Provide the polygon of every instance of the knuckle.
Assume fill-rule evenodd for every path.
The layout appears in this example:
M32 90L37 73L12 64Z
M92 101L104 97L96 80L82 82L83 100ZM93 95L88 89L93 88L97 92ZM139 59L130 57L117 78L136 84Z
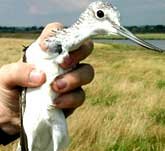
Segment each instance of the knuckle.
M15 79L16 78L18 74L17 73L21 74L19 73L21 73L20 68L21 67L17 64L22 64L20 63L14 63L7 65L6 70L8 70L8 74L10 74L11 78L11 79Z
M4 83L6 86L10 86L11 84L11 87L13 83L16 83L14 82L19 80L17 80L19 75L21 74L19 73L22 73L20 69L20 65L23 63L16 62L18 63L13 63L5 65L1 68L1 78Z
M82 105L84 102L86 98L86 95L83 89L80 89L79 91L81 98L79 102L80 102L79 105Z
M75 90L73 94L72 93L70 100L71 98L70 102L71 104L69 105L76 107L80 106L84 103L86 96L84 91L82 90L84 89L78 88L79 89Z
M18 85L19 84L22 82L24 82L24 85L27 85L28 83L28 78L24 76L26 76L25 72L26 73L27 73L27 69L24 63L18 62L16 63L14 63L10 66L12 66L11 69L12 67L11 72L12 70L14 74L12 74L13 81L18 81ZM19 74L22 73L21 75Z
M87 83L91 82L94 78L95 72L93 67L91 66L93 65L88 64L84 64L84 67L86 70L87 71L83 73L89 73L87 74L86 75Z

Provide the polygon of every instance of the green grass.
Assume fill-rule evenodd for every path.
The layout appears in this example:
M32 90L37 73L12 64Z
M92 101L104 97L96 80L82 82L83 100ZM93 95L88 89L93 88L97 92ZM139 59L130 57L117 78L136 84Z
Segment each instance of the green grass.
M165 89L165 80L158 80L157 83L157 87L160 89Z
M165 75L165 54L160 54L140 47L125 45L111 44L113 45L103 44L95 44L95 48L93 54L84 61L93 65L95 69L95 78L91 84L84 87L86 94L86 102L80 108L75 111L73 115L68 118L70 137L71 138L70 145L67 151L165 151L165 91L164 87ZM18 60L20 58L22 45L26 45L32 42L32 40L4 38L0 38L0 43L1 47L0 50L1 56L0 65ZM0 146L0 151L12 151L16 146L15 144L11 144L5 147Z
M150 137L152 138L140 138L132 139L124 140L124 142L122 138L119 138L121 139L114 144L114 145L106 148L106 151L134 151L132 150L141 151L150 151L163 150L163 146L161 144L159 147L157 143L156 145L157 139L153 137L154 138Z
M161 124L165 126L165 108L157 108L159 109L154 109L151 113L150 111L150 115L154 121L158 124Z
M93 54L85 61L92 64L95 68L96 76L94 81L90 85L85 87L87 98L85 105L69 118L69 125L72 139L69 151L147 151L165 151L165 128L164 124L165 96L164 82L165 78L165 55L157 53L138 47L114 44L110 45L96 44ZM161 110L155 110L161 106Z

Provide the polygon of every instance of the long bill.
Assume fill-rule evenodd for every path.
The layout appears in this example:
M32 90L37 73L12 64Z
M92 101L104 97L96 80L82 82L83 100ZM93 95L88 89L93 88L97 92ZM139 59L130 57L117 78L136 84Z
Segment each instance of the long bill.
M118 34L127 38L140 45L148 49L149 49L159 52L165 52L165 50L160 49L160 48L153 45L139 38L132 34L132 33L122 26L115 25L113 26L118 32Z

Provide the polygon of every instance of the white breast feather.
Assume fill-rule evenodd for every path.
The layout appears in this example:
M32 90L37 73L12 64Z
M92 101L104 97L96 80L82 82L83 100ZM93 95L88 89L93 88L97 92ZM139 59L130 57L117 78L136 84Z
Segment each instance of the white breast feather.
M46 77L47 79L45 84L38 88L29 88L27 89L26 100L26 106L24 116L24 125L25 131L27 135L29 151L60 151L65 148L65 147L68 143L68 136L66 120L62 111L52 106L53 102L52 101L58 96L51 89L50 85L54 78L60 74L63 74L65 71L56 64L54 59L51 55L51 57L39 47L38 41L34 43L28 48L27 53L27 62L30 63L35 64L36 68L41 70L45 72L46 73Z

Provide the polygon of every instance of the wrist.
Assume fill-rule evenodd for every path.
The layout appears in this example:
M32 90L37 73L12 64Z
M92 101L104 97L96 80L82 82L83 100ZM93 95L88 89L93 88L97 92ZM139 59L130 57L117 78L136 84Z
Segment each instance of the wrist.
M14 135L18 133L19 133L20 127L19 113L13 111L8 108L4 105L2 104L4 103L0 102L0 126L1 130L3 130L6 134L10 135Z
M1 144L6 145L15 140L18 138L19 138L20 134L18 133L14 135L9 135L6 133L1 129L0 130L0 137L1 135L0 140L0 146Z

